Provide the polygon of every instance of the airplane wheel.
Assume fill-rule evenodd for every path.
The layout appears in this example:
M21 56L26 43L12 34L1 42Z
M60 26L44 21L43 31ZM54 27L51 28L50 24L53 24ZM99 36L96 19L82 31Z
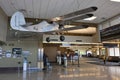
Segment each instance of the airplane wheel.
M46 40L48 42L50 42L50 37L47 37Z
M61 41L64 41L65 39L65 37L61 35L60 38Z

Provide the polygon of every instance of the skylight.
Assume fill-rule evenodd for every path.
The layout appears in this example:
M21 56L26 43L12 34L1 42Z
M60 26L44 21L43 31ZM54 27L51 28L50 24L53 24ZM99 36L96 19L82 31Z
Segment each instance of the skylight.
M88 20L91 21L97 18L98 17L94 16L89 18L84 19L84 20Z
M120 0L111 0L109 1L120 2Z

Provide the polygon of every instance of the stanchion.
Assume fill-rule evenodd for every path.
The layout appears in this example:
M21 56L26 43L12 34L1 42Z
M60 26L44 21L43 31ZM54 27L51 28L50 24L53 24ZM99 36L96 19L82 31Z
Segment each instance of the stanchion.
M67 58L68 57L64 56L64 67L67 67Z
M80 56L78 54L78 67L80 67L80 62L79 64Z
M59 65L61 65L61 57L59 55Z
M23 71L27 71L27 66L28 62L27 64L27 58L25 56L23 63Z
M29 70L30 72L31 62L32 61L27 62L30 64L28 64Z
M73 60L73 55L72 58L72 65L74 65Z
M21 62L18 62L18 78L20 75L19 76L20 73L20 66Z
M28 70L29 68L28 72L29 70L28 74L29 72L29 79L27 80L30 80L31 73L30 73L31 61L28 62L28 68L29 66Z

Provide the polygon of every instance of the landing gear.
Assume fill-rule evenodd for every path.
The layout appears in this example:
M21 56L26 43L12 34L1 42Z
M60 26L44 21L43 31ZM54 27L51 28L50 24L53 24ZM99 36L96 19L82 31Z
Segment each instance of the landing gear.
M62 34L60 37L60 41L64 41L65 39L65 38Z
M47 37L46 40L48 42L50 42L50 37Z

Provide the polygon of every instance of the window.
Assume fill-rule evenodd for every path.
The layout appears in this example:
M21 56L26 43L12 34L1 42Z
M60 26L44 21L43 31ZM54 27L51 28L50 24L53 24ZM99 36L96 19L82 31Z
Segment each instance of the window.
M120 56L119 52L119 48L114 48L115 50L115 56Z
M114 48L109 48L108 51L109 49L108 53L109 51L109 56L114 56Z
M119 48L108 48L108 52L109 56L120 56Z

